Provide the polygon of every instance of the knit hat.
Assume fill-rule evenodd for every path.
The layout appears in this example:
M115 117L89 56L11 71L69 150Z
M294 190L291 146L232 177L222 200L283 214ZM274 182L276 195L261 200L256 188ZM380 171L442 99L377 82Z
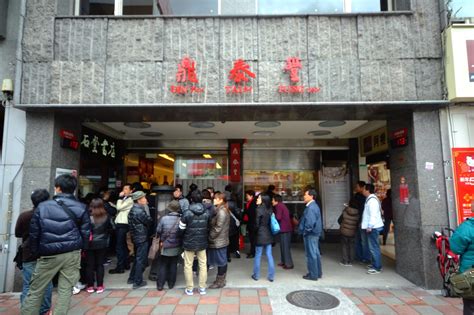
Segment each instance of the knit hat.
M166 210L166 211L171 212L179 212L180 208L180 205L178 201L174 200L173 200L167 205Z
M142 191L135 191L137 192L132 193L132 199L135 201L141 199L141 198L146 196L146 194Z

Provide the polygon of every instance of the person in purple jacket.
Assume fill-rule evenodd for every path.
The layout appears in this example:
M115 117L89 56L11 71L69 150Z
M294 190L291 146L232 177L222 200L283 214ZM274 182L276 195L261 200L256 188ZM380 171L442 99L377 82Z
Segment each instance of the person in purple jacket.
M293 269L294 266L291 254L291 239L293 228L291 223L289 210L286 206L282 201L281 195L275 194L272 199L272 203L275 210L275 215L280 225L280 238L281 262L277 265L286 269Z

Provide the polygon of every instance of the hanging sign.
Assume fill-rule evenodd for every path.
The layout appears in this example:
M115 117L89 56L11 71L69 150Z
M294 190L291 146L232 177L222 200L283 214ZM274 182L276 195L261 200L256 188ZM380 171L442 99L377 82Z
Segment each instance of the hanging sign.
M456 198L457 217L458 223L462 223L466 219L474 216L471 210L474 199L474 148L453 148L452 150L454 178Z
M312 94L320 92L320 87L306 87L300 84L299 72L302 68L301 59L297 57L287 57L286 64L283 70L284 72L288 72L290 77L290 85L282 85L280 84L278 88L278 92L282 94L299 94L308 93Z
M231 143L230 146L230 172L229 177L231 182L240 182L241 178L241 150L242 146L241 143Z
M181 95L197 93L204 93L204 88L197 86L198 82L196 71L196 62L192 59L188 57L184 57L178 65L178 69L176 75L176 79L177 85L171 85L170 89L171 93Z
M71 149L76 151L79 147L79 143L75 134L71 131L63 129L61 129L60 132L60 139L61 137L60 145L61 147Z

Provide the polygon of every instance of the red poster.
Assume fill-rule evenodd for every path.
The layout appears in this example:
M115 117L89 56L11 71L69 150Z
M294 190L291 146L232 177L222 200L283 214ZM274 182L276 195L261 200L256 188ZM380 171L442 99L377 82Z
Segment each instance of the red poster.
M239 143L231 143L230 146L230 181L233 182L240 182L241 178L241 144Z
M474 215L471 210L471 205L474 198L474 148L452 148L454 178L456 198L457 215L458 223L463 222L466 218L473 217Z

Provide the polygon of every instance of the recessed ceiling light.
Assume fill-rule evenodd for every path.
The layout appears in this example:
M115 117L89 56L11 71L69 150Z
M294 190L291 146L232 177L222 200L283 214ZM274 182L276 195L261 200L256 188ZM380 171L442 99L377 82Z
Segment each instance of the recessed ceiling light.
M215 136L219 134L216 132L209 132L205 131L201 131L199 132L195 132L195 135L203 137L208 136Z
M307 133L308 135L317 136L323 136L331 134L331 132L326 130L317 130L315 131L310 131Z
M203 157L207 159L211 159L212 157L212 155L208 154L203 154Z
M141 132L140 135L148 137L159 137L163 136L163 133L159 132Z
M331 120L327 120L329 121L324 121L320 123L319 124L320 127L336 127L341 126L346 124L346 122L345 121Z
M124 125L130 128L143 129L150 128L151 126L150 124L143 122L125 122Z
M281 125L281 123L277 121L259 121L255 123L255 126L263 128L272 128L277 127Z
M216 125L214 123L210 122L190 122L188 125L194 128L204 129L208 128L212 128Z
M276 132L272 131L254 131L252 134L256 136L270 136L274 134Z
M159 156L167 160L174 162L175 160L175 159L166 154L159 154Z
M221 165L217 162L216 163L216 169L222 169Z

